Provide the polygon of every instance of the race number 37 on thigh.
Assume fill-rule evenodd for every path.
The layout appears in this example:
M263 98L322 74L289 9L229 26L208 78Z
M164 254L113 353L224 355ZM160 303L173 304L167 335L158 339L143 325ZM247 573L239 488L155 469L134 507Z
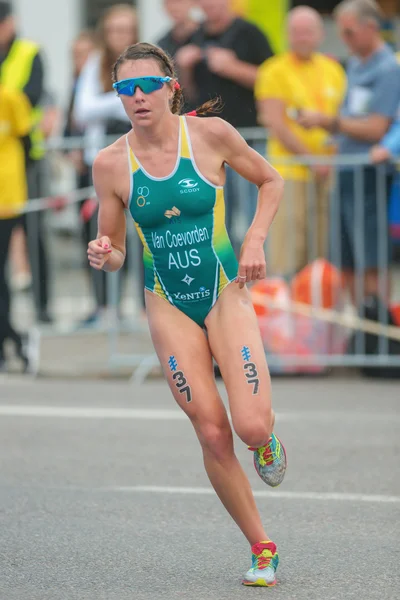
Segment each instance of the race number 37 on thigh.
M186 394L186 402L189 403L192 401L191 389L187 382L186 378L184 375L183 371L179 370L177 361L174 356L170 356L168 361L168 365L172 373L172 377L175 383L175 385L178 390L180 394Z
M257 368L255 363L251 361L251 354L250 350L248 346L243 346L241 353L244 362L243 367L246 379L248 384L253 386L252 394L254 395L258 394L259 388L259 381Z

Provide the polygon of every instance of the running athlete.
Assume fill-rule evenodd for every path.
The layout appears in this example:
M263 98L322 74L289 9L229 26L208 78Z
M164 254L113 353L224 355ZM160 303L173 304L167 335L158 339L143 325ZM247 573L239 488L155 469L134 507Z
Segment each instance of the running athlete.
M283 446L273 432L274 414L272 410L270 377L256 317L246 283L266 277L266 269L263 245L283 192L282 179L266 160L250 148L235 129L217 117L202 118L178 116L183 94L175 78L173 62L160 48L140 42L128 48L118 59L113 70L114 86L132 123L132 131L98 154L93 167L93 179L99 202L98 237L89 244L88 257L92 268L116 271L122 267L125 256L125 210L131 214L144 248L146 310L152 341L175 399L191 421L201 445L207 474L219 498L250 543L253 559L252 566L243 579L244 585L273 586L276 582L275 574L279 561L276 544L269 539L263 527L248 480L234 453L232 429L214 379L213 356L219 367L228 393L233 429L253 453L256 470L263 480L272 487L282 483L286 467L286 456ZM238 264L225 228L223 188L226 164L259 187L259 202L254 220L246 235ZM196 113L206 113L210 106L203 105Z

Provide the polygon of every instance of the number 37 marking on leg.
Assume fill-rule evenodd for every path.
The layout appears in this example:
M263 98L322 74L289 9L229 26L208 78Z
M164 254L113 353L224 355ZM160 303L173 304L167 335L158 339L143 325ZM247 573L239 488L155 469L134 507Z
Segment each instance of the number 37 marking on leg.
M253 362L248 362L243 365L248 384L252 384L254 385L253 390L253 395L259 394L258 393L259 387L259 383L258 374L256 366Z
M186 403L190 403L192 399L190 386L188 384L187 386L187 381L182 371L176 371L173 375L173 380L177 382L175 384L181 394L185 393L186 395Z

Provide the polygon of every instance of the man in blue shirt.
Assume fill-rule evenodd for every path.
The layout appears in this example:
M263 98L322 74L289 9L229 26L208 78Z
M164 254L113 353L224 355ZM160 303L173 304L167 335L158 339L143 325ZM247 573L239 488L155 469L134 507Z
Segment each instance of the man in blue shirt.
M337 7L335 13L340 35L352 54L347 66L348 87L345 99L339 114L333 118L314 113L302 114L298 120L305 127L321 127L337 135L339 153L348 157L359 155L367 156L372 147L382 139L396 115L400 101L400 66L393 51L383 42L380 29L382 13L374 0L344 0ZM392 175L389 169L378 174L375 166L355 166L357 162L355 158L353 164L339 168L339 204L340 228L333 237L339 247L333 254L343 272L355 300L354 271L364 274L364 294L382 295L386 301L390 290L379 290L378 271L387 271L390 255L387 216L387 203Z
M371 160L376 164L390 160L398 159L400 154L400 119L393 124L378 145L375 146L371 149L370 154Z

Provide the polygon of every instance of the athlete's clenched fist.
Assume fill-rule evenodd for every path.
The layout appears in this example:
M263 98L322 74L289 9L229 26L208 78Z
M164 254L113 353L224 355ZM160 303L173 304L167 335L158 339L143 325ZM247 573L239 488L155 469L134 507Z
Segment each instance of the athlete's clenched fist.
M88 247L87 253L90 266L97 270L101 270L108 259L112 251L112 247L110 239L106 235L100 238L89 242Z
M246 283L266 278L266 264L263 244L259 242L249 241L245 241L241 249L239 264L238 275L235 282L239 283L239 288L243 288Z

